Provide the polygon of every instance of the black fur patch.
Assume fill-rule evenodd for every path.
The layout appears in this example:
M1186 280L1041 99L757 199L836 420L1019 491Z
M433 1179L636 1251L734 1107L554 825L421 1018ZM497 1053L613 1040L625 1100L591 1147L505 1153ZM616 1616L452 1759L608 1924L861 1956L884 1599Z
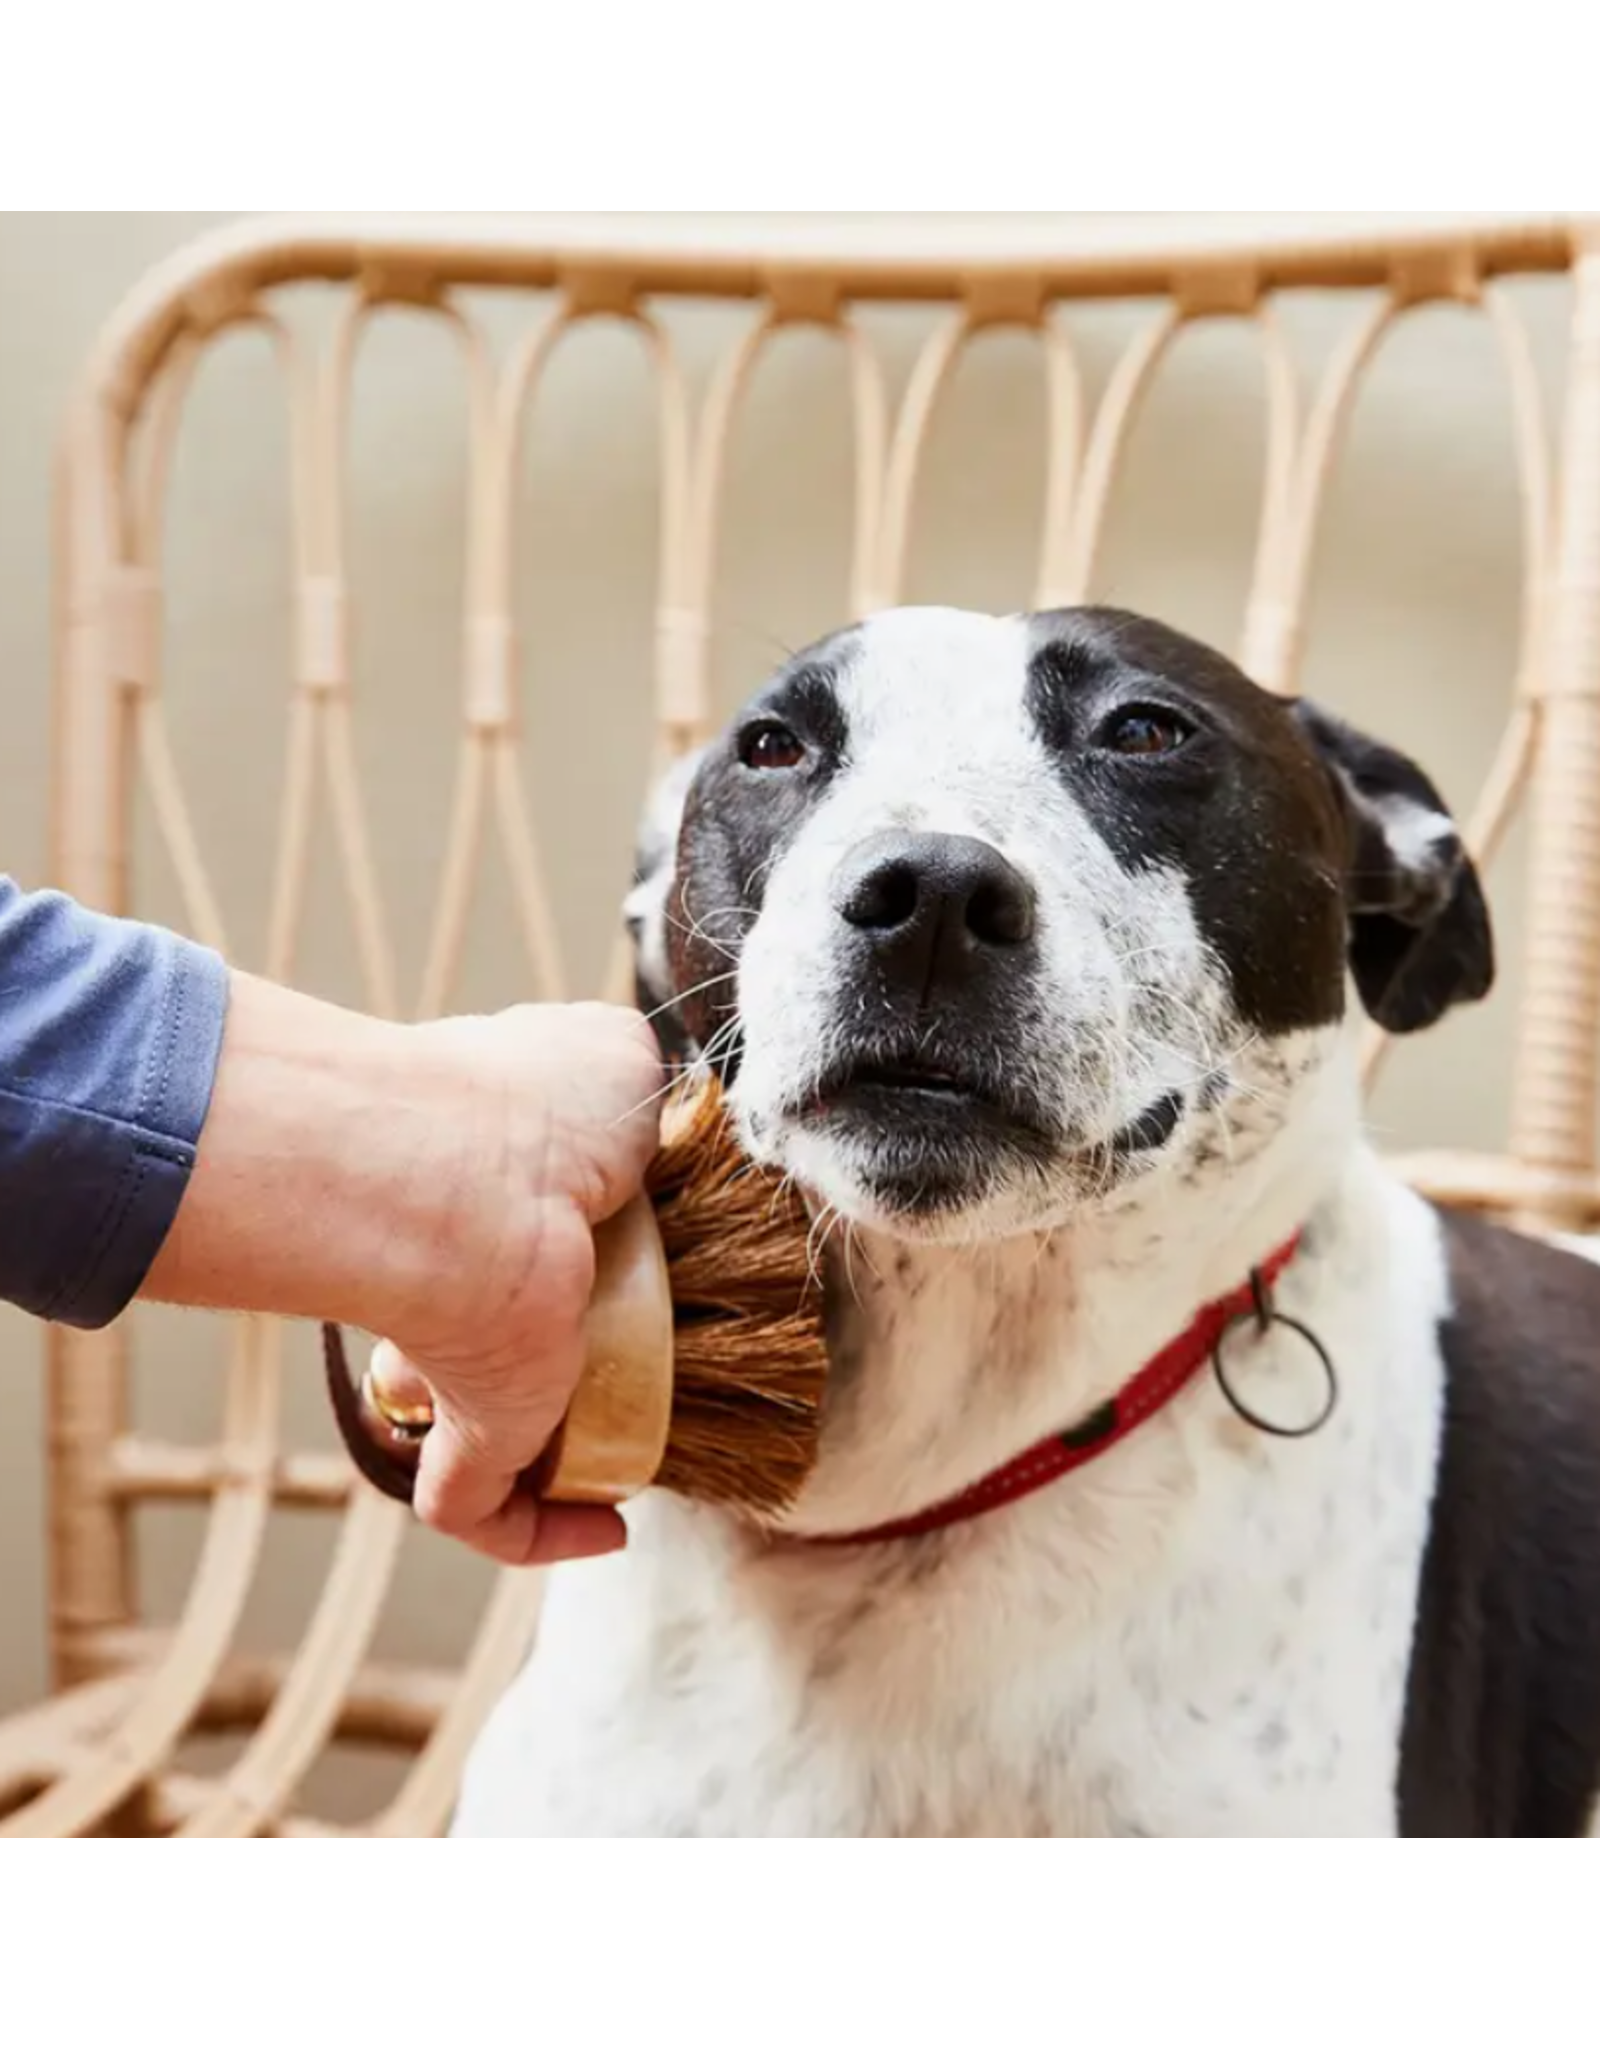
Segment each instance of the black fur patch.
M1421 1585L1399 1770L1400 1832L1413 1836L1579 1836L1600 1786L1600 1266L1476 1219L1445 1213L1455 1307L1439 1332L1447 1373L1441 1461Z
M1040 615L1026 701L1036 727L1087 816L1126 868L1166 865L1185 877L1201 933L1228 973L1240 1016L1255 1029L1273 1034L1330 1023L1344 1008L1346 928L1343 886L1347 827L1329 778L1277 700L1210 649L1154 622L1114 610L1095 608ZM1125 758L1097 746L1097 735L1114 711L1136 705L1159 707L1193 727L1187 744L1167 755Z
M1113 1140L1113 1150L1119 1154L1128 1155L1158 1150L1170 1140L1181 1118L1185 1105L1183 1095L1174 1091L1163 1096L1144 1110L1134 1121Z
M1399 1034L1427 1028L1456 1003L1484 998L1494 981L1495 957L1490 916L1478 876L1453 830L1439 838L1425 854L1403 857L1384 829L1384 807L1400 801L1421 816L1448 817L1447 807L1433 783L1415 762L1358 732L1320 708L1303 701L1294 706L1294 716L1340 779L1350 814L1353 838L1347 873L1351 969L1365 1008L1386 1030Z
M846 758L849 734L835 679L850 659L855 636L848 628L794 657L748 704L708 751L688 792L679 838L678 866L669 901L672 920L669 949L675 986L686 991L726 973L763 898L768 874ZM774 773L744 766L739 751L741 733L764 720L779 720L806 746L805 760L795 768ZM701 1047L734 1019L733 984L725 980L679 1002L679 1015L689 1036ZM737 1034L728 1028L720 1041L725 1079L737 1066Z
M634 980L634 1005L650 1022L664 1064L673 1069L692 1063L694 1047L676 1012L675 1006L666 1001L636 973Z
M1393 1032L1433 1023L1450 1005L1485 995L1495 973L1488 915L1476 875L1453 834L1426 862L1412 863L1383 836L1383 799L1400 799L1441 817L1449 815L1437 791L1416 765L1305 702L1290 705L1256 685L1220 654L1157 622L1109 608L1085 608L1038 615L1027 703L1039 733L1095 826L1126 868L1162 864L1184 875L1202 934L1229 974L1239 1015L1257 1030L1274 1035L1333 1022L1343 1011L1347 965L1368 1012ZM1135 704L1175 713L1192 731L1185 745L1168 754L1122 757L1096 743L1108 717Z

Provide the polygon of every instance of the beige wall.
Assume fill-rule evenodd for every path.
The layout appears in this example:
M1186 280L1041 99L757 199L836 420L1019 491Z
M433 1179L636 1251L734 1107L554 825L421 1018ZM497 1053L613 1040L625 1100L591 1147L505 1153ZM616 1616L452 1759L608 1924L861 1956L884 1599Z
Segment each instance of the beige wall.
M1333 500L1318 575L1308 687L1422 755L1454 801L1467 800L1487 764L1515 642L1516 516L1505 405L1483 324L1428 310L1408 325L1371 380ZM534 427L521 555L532 632L529 768L561 874L564 930L582 981L596 971L626 860L625 840L640 766L655 520L648 384L636 342L610 333L563 353ZM171 710L200 832L246 961L258 961L281 753L285 435L272 369L259 342L229 341L200 379L173 480ZM405 982L414 988L446 796L461 583L462 411L448 343L414 317L387 319L364 354L352 439L363 759ZM0 678L6 719L0 757L0 867L39 880L45 826L50 460L61 409L94 331L147 265L220 215L0 215ZM1099 593L1231 642L1246 571L1261 449L1257 367L1239 331L1218 327L1187 335L1152 397L1117 503ZM756 680L774 650L838 622L847 542L848 452L837 351L795 336L763 368L733 467L733 515L719 610L718 681L728 702ZM1004 607L1025 599L1041 469L1039 373L1021 340L986 338L962 369L933 449L913 555L911 596ZM1397 216L1062 215L494 217L501 231L602 239L1056 247L1373 226ZM9 1424L0 1446L0 1708L42 1685L38 1342L33 1328L0 1310L0 1368ZM1374 1108L1386 1139L1493 1143L1501 1132L1505 994L1398 1061ZM217 1409L216 1334L200 1319L161 1318L140 1326L141 1416L178 1434L203 1434ZM482 1579L463 1559L419 1538L382 1646L447 1655L463 1640ZM278 1538L251 1631L263 1642L290 1636L327 1545L323 1531L294 1527ZM502 891L488 889L459 999L495 1003L522 992ZM314 987L359 1000L336 892L318 896L298 970ZM192 1517L152 1515L144 1553L155 1608L171 1613L192 1553ZM1538 284L1524 291L1540 366L1554 385L1561 363L1563 288ZM327 1442L308 1350L296 1348L289 1417L297 1437ZM1296 309L1295 330L1309 360L1320 359L1348 311L1321 300ZM180 915L157 850L140 829L141 908ZM699 309L682 326L688 358L702 372L728 323ZM1516 843L1496 898L1514 986ZM1089 367L1101 374L1125 320L1085 322ZM920 323L893 315L881 324L902 367ZM516 324L505 306L490 315L501 336Z

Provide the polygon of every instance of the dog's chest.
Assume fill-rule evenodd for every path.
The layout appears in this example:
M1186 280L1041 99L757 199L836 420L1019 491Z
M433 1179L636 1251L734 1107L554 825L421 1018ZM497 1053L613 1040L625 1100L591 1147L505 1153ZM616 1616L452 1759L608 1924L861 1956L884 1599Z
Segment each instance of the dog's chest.
M551 1614L543 1670L487 1739L471 1780L463 1831L556 1835L1175 1835L1390 1832L1410 1587L1404 1563L1377 1554L1315 1589L1291 1568L1194 1573L1130 1621L1083 1629L983 1574L957 1599L920 1601L915 1587L883 1588L886 1605L821 1602L774 1646L772 1611L717 1616L683 1607L627 1644L624 1613ZM609 1621L613 1651L595 1660Z
M1425 1495L1426 1442L1419 1439L1352 1489L1311 1473L1301 1489L1262 1486L1258 1512L1209 1488L1204 1510L1137 1518L1141 1494L1161 1499L1166 1475L1130 1443L1117 1495L1088 1516L1047 1495L954 1537L942 1561L928 1548L822 1576L786 1567L719 1575L671 1542L560 1580L541 1652L501 1709L473 1764L460 1831L546 1835L1160 1835L1392 1833L1395 1768ZM1166 1447L1175 1466L1193 1455L1176 1430Z
M1436 1255L1432 1229L1409 1202L1386 1219L1405 1261L1389 1266L1373 1250L1382 1201L1348 1247L1325 1253L1315 1293L1294 1298L1343 1368L1340 1409L1320 1435L1287 1443L1250 1433L1206 1378L1103 1458L995 1515L916 1542L828 1552L760 1552L670 1500L641 1502L628 1552L555 1576L536 1652L487 1727L468 1770L456 1832L531 1835L1251 1835L1392 1833L1409 1653L1437 1448L1441 1366L1433 1331Z

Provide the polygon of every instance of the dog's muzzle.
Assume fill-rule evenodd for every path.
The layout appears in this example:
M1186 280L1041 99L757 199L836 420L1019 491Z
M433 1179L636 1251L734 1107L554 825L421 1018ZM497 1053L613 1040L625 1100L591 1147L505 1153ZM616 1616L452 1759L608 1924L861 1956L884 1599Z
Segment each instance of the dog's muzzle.
M980 978L1004 978L1024 968L1035 930L1036 900L1032 884L999 850L975 838L955 834L884 831L862 841L842 862L834 877L833 904L850 933L848 959L897 1004L929 1007L958 996Z
M853 1176L887 1209L910 1214L958 1208L982 1196L1006 1167L1042 1166L1062 1144L1055 1105L1037 1098L1026 1082L1034 1064L1018 1057L1018 1031L1037 1007L1036 896L1032 882L996 848L974 837L934 832L881 831L861 841L846 854L832 876L834 1017L822 1070L798 1080L784 1111L798 1124L841 1145Z

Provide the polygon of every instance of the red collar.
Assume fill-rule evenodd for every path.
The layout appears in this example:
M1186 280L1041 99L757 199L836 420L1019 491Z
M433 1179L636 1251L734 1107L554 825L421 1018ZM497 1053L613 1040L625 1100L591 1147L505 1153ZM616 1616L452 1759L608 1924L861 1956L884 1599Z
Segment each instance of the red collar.
M1238 1318L1262 1312L1267 1288L1280 1276L1298 1250L1299 1233L1253 1270L1250 1279L1231 1294L1205 1305L1179 1335L1160 1351L1115 1395L1080 1424L1043 1440L956 1495L915 1514L862 1531L803 1539L812 1544L857 1544L917 1536L991 1512L1028 1495L1105 1453L1170 1402L1209 1360L1227 1327Z

